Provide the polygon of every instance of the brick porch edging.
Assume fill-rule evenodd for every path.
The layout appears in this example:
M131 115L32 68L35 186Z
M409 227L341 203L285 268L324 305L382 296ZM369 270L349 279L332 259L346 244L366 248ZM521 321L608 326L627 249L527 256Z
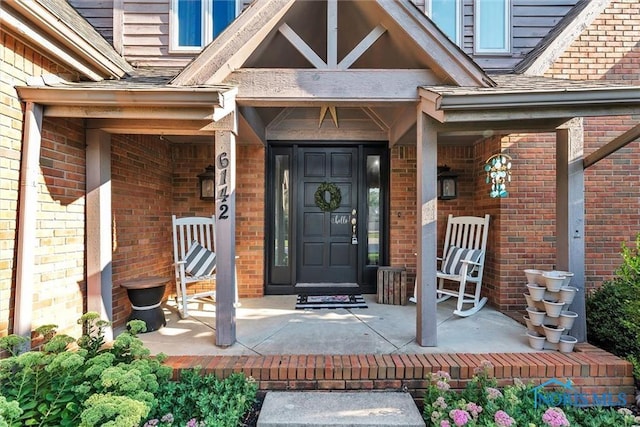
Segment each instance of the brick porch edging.
M381 354L326 355L210 356L171 356L165 363L174 369L174 377L178 377L180 370L198 366L202 368L204 373L212 373L222 379L234 372L241 372L257 381L261 390L330 390L335 391L358 390L408 390L419 403L429 382L424 379L427 373L442 370L450 373L452 389L463 389L474 374L474 369L487 360L493 365L493 374L501 387L512 384L515 377L538 385L554 377L561 380L571 379L575 391L587 394L624 393L630 403L634 394L634 380L632 374L632 365L628 362L589 344L578 344L574 353L546 352L529 353L447 354Z

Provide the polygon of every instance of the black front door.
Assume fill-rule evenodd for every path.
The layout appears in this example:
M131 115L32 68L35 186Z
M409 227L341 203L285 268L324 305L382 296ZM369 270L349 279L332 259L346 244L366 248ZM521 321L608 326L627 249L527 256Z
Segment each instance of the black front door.
M358 239L357 235L359 206L358 205L358 148L301 148L298 154L297 242L298 254L297 282L299 287L302 284L318 284L321 288L324 283L339 283L343 286L358 285Z
M388 257L386 251L387 241L388 161L386 147L379 145L363 145L314 146L302 144L270 145L268 149L266 215L267 226L266 255L266 294L340 294L375 293L377 266L385 264Z

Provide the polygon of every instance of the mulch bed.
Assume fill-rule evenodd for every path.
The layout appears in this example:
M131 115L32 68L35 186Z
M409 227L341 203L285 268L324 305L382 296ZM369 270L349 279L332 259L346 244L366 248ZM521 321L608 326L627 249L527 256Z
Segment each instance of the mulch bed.
M256 397L256 401L253 405L251 409L240 422L239 427L255 427L257 424L257 422L260 412L266 393L265 391L259 391Z

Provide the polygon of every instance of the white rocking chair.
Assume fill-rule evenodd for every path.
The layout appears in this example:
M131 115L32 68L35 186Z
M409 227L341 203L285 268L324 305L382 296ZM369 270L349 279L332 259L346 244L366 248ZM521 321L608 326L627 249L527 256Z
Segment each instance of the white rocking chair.
M487 297L481 297L481 289L490 217L487 213L484 217L461 216L457 218L449 214L443 249L443 258L438 257L439 267L437 272L438 286L436 291L438 303L453 297L457 297L457 304L454 314L465 317L475 314L487 303ZM467 284L475 286L474 292L467 292ZM458 287L447 287L448 282L455 282ZM414 296L410 300L416 303L417 293L414 289ZM473 304L469 309L463 309L463 304Z
M209 217L190 217L178 218L172 214L174 259L176 287L176 299L178 311L181 318L189 317L187 304L194 300L209 297L215 300L216 290L210 290L187 295L187 284L206 281L214 282L216 277L215 270L215 216Z

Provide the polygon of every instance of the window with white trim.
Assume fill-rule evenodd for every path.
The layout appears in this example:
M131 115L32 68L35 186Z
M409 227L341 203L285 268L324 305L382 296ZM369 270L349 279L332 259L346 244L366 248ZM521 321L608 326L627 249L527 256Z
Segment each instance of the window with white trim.
M462 35L462 31L461 0L427 0L427 14L432 20L452 41L458 45L461 45Z
M170 51L189 51L198 52L222 32L235 17L238 9L238 0L172 0L170 15Z
M475 19L474 24L474 36L475 34L474 48L475 52L481 54L504 53L509 53L511 48L510 38L511 38L510 24L511 18L511 11L510 0L476 0L474 13Z

